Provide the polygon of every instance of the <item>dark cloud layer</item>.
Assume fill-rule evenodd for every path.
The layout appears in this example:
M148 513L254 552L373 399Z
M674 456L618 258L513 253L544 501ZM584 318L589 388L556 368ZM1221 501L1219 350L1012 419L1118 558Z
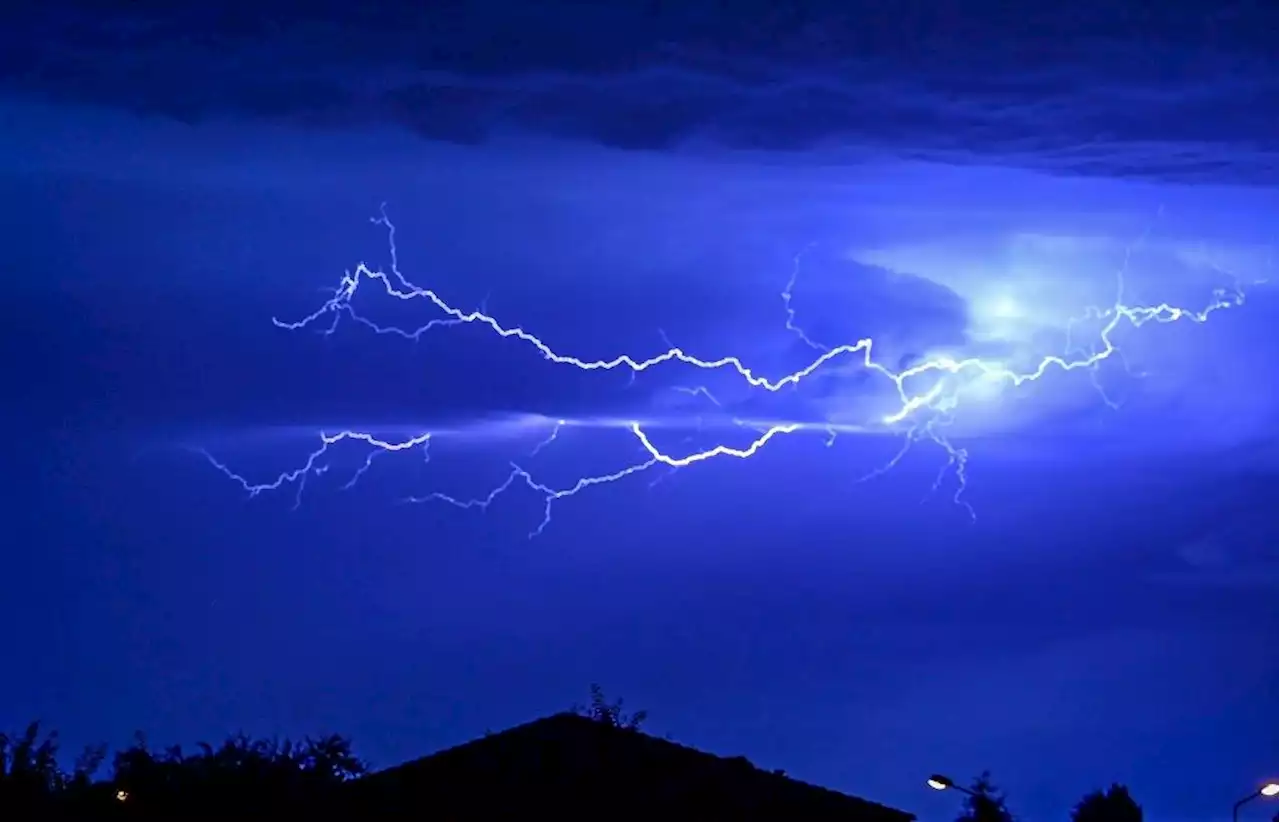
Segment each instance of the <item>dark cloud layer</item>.
M1066 4L976 2L708 2L659 3L341 2L281 0L223 6L144 1L110 4L73 0L14 11L0 31L0 83L12 93L106 105L188 121L216 118L267 118L326 127L394 123L432 140L473 143L501 134L532 133L583 139L625 149L664 150L692 144L778 152L818 148L847 151L850 160L885 154L959 162L994 162L1070 173L1272 184L1276 177L1276 6L1265 2L1120 4L1095 0Z

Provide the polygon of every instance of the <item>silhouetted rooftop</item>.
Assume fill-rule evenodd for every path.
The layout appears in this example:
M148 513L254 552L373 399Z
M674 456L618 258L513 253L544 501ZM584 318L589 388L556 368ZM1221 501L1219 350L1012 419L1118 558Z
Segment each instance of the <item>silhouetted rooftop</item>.
M911 822L912 814L792 779L780 773L759 769L742 757L723 758L662 739L569 713L553 715L370 775L353 784L351 797L361 812L380 816L428 814L452 819L505 818L535 814L572 815L584 818L634 818L676 813L689 818L844 820L848 822Z

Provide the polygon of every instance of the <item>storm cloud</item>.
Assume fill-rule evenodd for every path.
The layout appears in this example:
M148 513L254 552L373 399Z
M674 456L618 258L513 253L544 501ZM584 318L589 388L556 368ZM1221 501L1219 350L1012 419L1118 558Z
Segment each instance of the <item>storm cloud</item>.
M45 4L17 12L0 31L0 90L45 101L90 103L187 122L262 119L333 130L393 125L432 141L474 144L517 134L571 138L634 151L760 151L820 154L825 162L867 163L888 157L1023 167L1063 174L1261 185L1276 179L1276 9L1261 3L1152 4L1139 15L1099 1L1050 8L1031 4L908 2L735 3L711 12L706 5L548 2L495 14L490 2L352 3L271 1L231 9L150 2Z

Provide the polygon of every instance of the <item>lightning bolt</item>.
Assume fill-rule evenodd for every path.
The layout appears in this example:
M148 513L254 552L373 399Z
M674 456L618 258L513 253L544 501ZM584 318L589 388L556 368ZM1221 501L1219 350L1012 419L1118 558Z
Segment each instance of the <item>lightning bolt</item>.
M278 490L287 485L294 484L297 488L294 508L300 506L307 477L326 474L330 466L323 461L333 447L348 441L362 442L374 449L368 453L363 463L342 487L346 489L352 488L371 467L374 458L382 453L391 453L420 448L426 458L430 459L428 449L432 434L428 432L400 441L388 441L369 433L353 431L344 431L334 434L320 433L320 446L313 450L301 466L278 475L275 479L262 483L253 483L233 470L206 450L200 451L212 465L241 486L251 498L263 493Z
M1124 324L1138 329L1150 323L1206 322L1215 312L1244 303L1244 289L1215 289L1207 306L1194 311L1169 304L1129 305L1124 302L1124 275L1133 246L1126 250L1114 303L1106 307L1092 306L1068 322L1066 352L1043 356L1035 365L1019 371L1002 362L981 357L932 356L909 367L892 369L877 360L875 342L870 337L831 347L816 343L795 321L792 299L804 251L798 254L782 297L787 328L815 353L803 368L772 378L758 373L736 355L701 358L663 338L668 348L645 358L624 353L607 359L585 359L558 351L537 335L517 325L507 325L484 309L462 310L448 302L434 290L413 285L400 271L395 227L384 210L371 221L387 231L391 267L386 271L361 263L345 273L320 308L296 321L272 320L277 327L292 331L316 327L326 336L335 333L344 316L376 332L416 340L435 329L471 324L535 349L547 362L588 371L624 371L634 376L666 364L734 375L750 388L770 392L797 386L837 360L851 361L893 388L894 404L870 423L874 428L902 434L903 446L888 462L860 479L869 480L895 468L917 442L928 440L942 448L947 457L929 492L937 492L950 476L956 485L951 499L975 519L975 510L962 498L967 486L968 450L955 446L945 434L968 390L985 383L1016 388L1058 372L1088 371L1106 403L1115 406L1095 378L1099 365L1112 358L1124 361L1113 335ZM529 536L541 534L551 521L553 504L598 485L614 482L659 465L674 470L718 458L750 459L778 437L824 428L832 444L840 426L786 421L763 424L734 419L736 426L756 432L748 444L738 447L721 444L676 455L656 446L642 422L629 420L624 425L641 448L641 460L614 472L584 477L561 489L539 482L527 469L513 462L506 478L481 498L461 498L439 492L406 498L405 502L441 501L463 509L487 509L509 489L521 485L544 497L544 518ZM425 432L403 440L382 439L369 432L346 431L321 435L321 444L302 464L264 483L252 483L205 451L208 461L252 496L296 485L295 508L300 502L307 478L326 473L328 452L342 443L357 442L371 449L362 465L343 487L352 487L370 468L376 455L421 448L425 454L433 434ZM439 315L415 329L383 326L357 313L352 304L357 292L368 284L394 300L426 302ZM527 456L531 459L555 441L571 420L560 419ZM1072 339L1074 330L1087 324L1096 330L1088 345ZM721 405L705 386L677 389Z

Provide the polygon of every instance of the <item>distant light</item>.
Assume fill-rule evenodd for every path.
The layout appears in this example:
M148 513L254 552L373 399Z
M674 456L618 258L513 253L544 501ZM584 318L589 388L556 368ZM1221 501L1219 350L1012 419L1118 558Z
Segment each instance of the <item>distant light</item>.
M927 779L926 784L931 788L938 791L945 790L954 785L953 781L948 777L942 775L934 774Z
M1272 797L1280 795L1280 783L1269 783L1260 789L1259 793L1263 796Z
M115 794L117 801L123 802L127 800L129 796L128 792L124 790L118 790Z

